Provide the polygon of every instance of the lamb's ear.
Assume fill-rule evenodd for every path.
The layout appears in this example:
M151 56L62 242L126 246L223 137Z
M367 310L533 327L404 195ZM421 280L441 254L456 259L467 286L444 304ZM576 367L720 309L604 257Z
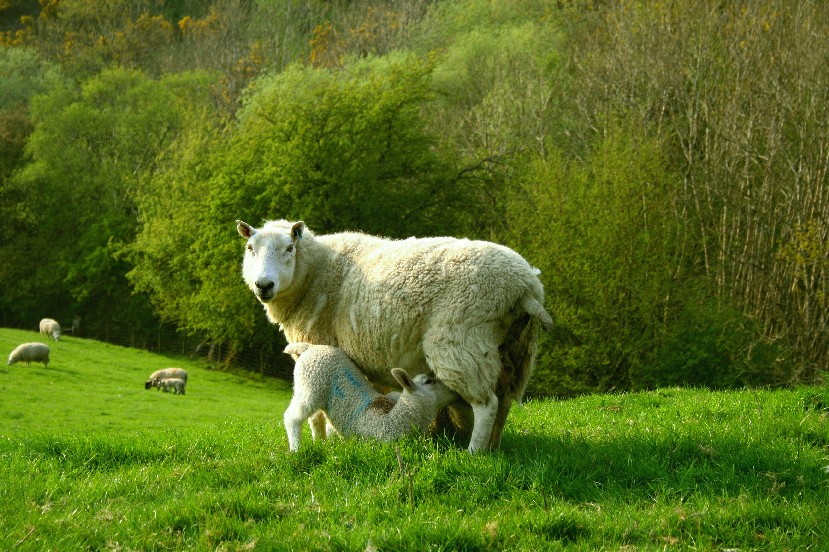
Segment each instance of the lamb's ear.
M283 352L293 356L296 358L309 348L311 346L309 343L301 342L296 342L290 343L283 349Z
M255 228L248 224L240 220L237 220L237 230L242 237L246 239L250 239L256 232Z
M415 387L414 382L406 371L400 368L393 368L391 372L393 376L398 382L402 387L410 392L414 391Z
M305 225L303 221L298 221L292 225L291 230L291 236L293 241L295 242L303 237L303 233L305 229Z

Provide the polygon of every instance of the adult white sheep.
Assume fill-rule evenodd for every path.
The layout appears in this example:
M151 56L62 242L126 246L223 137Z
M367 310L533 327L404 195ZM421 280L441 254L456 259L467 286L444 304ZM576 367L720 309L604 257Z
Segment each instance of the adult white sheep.
M61 334L61 328L58 322L53 319L45 318L40 321L39 326L40 334L46 335L52 337L55 341L59 341Z
M424 434L435 419L440 409L455 401L459 397L435 378L420 374L413 378L404 370L397 368L391 369L391 374L404 388L395 401L375 390L364 375L342 350L336 347L294 342L286 347L285 352L298 356L294 371L294 389L292 399L284 414L284 423L288 437L290 450L295 451L299 448L302 424L315 412L322 410L335 430L343 436L364 436L386 441L396 440L414 431Z
M12 365L21 362L25 362L28 367L31 362L41 362L48 368L50 350L48 346L41 343L34 342L30 343L25 343L18 346L10 353L8 360L8 365Z
M159 387L159 382L164 379L171 378L183 380L186 384L187 380L187 373L184 369L178 368L167 368L159 370L152 373L149 378L145 383L145 389L149 389L153 387Z
M236 229L247 241L242 268L243 278L264 307L271 322L279 323L288 341L339 346L375 384L393 385L388 366L399 367L414 375L430 368L437 378L471 405L473 418L469 452L499 447L503 427L513 400L521 398L533 366L539 327L552 328L552 320L543 307L543 288L536 269L510 248L488 242L445 237L401 240L390 240L359 233L341 233L316 237L303 222L269 221L260 229L238 220Z
M186 381L182 379L176 378L165 378L158 381L157 386L159 389L165 392L169 392L171 391L175 394L185 394Z

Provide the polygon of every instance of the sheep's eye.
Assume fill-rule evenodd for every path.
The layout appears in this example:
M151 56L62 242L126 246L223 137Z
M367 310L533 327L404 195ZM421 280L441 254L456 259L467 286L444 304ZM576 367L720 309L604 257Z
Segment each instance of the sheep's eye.
M248 244L246 247L247 251L251 253L252 254L254 253L254 249L253 249L252 245Z
M294 250L294 246L293 244L289 244L286 250L286 252L290 253L291 252Z

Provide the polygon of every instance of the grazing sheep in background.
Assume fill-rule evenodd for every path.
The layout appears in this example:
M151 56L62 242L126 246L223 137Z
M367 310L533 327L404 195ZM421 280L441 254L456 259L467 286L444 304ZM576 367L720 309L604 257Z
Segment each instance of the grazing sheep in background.
M164 379L174 378L183 380L186 384L187 378L187 373L184 369L178 368L168 368L154 371L145 383L145 389L149 389L153 387L159 387L159 382Z
M166 378L158 381L157 387L164 392L168 392L172 390L174 394L185 394L186 383L183 379L173 378Z
M411 378L405 370L395 368L390 371L403 388L396 402L376 391L362 373L343 351L336 347L295 343L287 346L285 351L293 355L299 355L294 370L294 388L292 400L284 415L284 422L291 452L299 448L302 423L316 412L322 410L333 427L343 436L365 436L387 441L395 440L414 431L425 433L436 417L439 410L457 400L457 395L439 381L424 374Z
M397 365L413 375L431 369L437 378L471 406L472 428L469 452L498 448L511 403L522 396L533 367L539 328L552 329L552 320L543 307L544 295L538 272L513 250L493 243L444 237L418 239L390 240L358 233L341 233L316 237L302 222L268 221L260 230L237 220L237 230L247 241L242 270L244 280L263 305L270 321L279 324L289 342L305 342L338 346L359 366L372 383L390 385L393 381L387 367ZM453 409L455 424L469 424L469 407Z
M40 334L51 336L56 342L60 340L61 334L61 328L58 322L52 319L45 318L40 321L39 326Z
M28 367L31 362L42 362L48 369L49 357L49 347L41 343L32 342L22 344L17 347L9 354L8 365L12 365L19 362L25 362Z

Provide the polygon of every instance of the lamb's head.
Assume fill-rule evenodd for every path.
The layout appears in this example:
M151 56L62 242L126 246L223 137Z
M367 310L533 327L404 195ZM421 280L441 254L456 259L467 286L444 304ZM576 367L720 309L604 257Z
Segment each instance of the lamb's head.
M261 229L257 229L242 221L237 221L237 229L240 235L247 240L242 269L243 279L262 304L268 304L282 291L288 288L293 281L296 267L297 246L305 231L304 222L271 221L265 224Z
M391 372L393 376L404 389L398 400L401 401L410 401L414 400L422 402L424 406L431 407L433 405L435 413L442 408L451 404L458 399L458 394L452 391L441 382L435 378L426 374L418 374L412 378L406 371L400 368L393 368Z

